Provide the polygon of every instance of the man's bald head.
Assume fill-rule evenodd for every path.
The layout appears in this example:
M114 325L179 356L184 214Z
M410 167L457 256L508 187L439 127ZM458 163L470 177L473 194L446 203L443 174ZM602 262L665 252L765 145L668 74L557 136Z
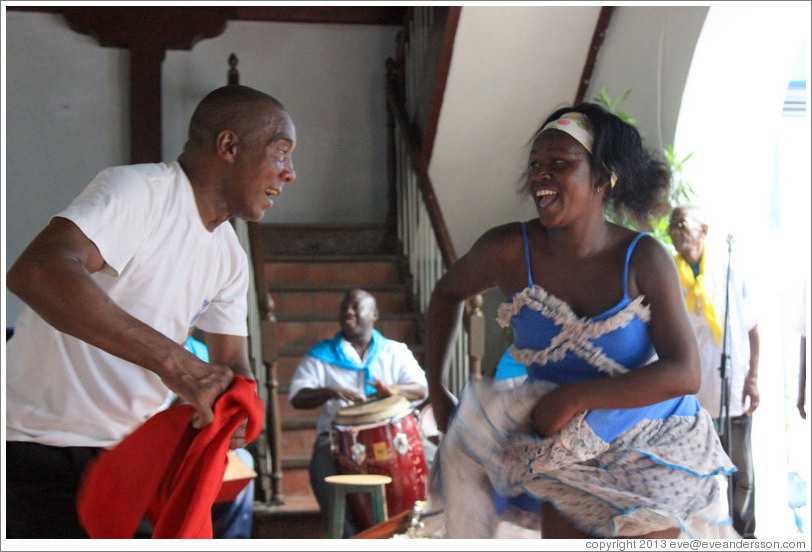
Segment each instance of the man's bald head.
M703 225L708 225L709 221L703 209L699 205L693 204L683 204L674 208L672 212L671 219L675 218L675 215L681 214L689 217L696 222Z
M283 117L286 111L282 104L267 94L243 85L229 85L214 90L201 100L194 112L189 125L188 139L183 151L214 145L214 140L221 131L230 130L237 134L243 141L250 144L255 140L270 141L273 137L264 135L268 129L280 128L277 119Z
M345 339L351 342L368 341L379 314L374 296L362 289L352 289L346 293L339 310L339 322Z

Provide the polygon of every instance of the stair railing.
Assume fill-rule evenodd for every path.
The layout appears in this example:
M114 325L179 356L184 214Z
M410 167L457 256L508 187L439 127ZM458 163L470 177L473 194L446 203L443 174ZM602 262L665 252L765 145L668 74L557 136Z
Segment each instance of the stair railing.
M407 33L401 35L397 59L388 62L387 103L390 111L395 168L393 172L397 234L412 277L412 291L421 315L426 313L433 288L446 269L458 260L428 173L428 165L436 120L443 91L460 8L426 7L415 6L406 27ZM469 378L481 378L481 361L484 354L484 321L481 296L474 296L466 302L463 317L463 328L456 340L446 384L452 393L458 394Z

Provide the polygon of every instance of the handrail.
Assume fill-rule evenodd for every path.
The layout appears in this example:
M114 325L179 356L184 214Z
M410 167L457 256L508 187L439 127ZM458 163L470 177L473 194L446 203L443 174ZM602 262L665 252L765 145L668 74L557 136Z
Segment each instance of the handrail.
M413 8L413 16L407 24L409 36L402 36L397 60L388 62L387 101L394 127L394 181L398 236L413 279L412 291L421 313L425 315L433 288L446 269L455 263L458 259L428 172L428 167L436 125L450 61L460 8L418 7ZM484 317L481 309L482 297L477 295L466 302L463 314L463 330L457 337L446 384L451 392L457 394L469 378L481 379L481 361L484 354ZM421 125L424 133L421 139Z

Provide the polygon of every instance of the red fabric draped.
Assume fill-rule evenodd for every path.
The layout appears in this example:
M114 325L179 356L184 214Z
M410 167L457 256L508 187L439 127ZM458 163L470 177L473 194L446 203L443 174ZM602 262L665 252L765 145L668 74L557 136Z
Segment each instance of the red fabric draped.
M256 394L256 382L236 375L231 386L214 404L214 422L198 431L190 425L194 409L191 405L179 405L156 414L115 447L99 456L86 470L77 500L77 507L81 522L91 538L132 538L145 512L154 526L153 538L212 538L211 507L222 484L227 462L227 451L231 435L247 416L246 443L255 439L261 430L264 416L264 405Z

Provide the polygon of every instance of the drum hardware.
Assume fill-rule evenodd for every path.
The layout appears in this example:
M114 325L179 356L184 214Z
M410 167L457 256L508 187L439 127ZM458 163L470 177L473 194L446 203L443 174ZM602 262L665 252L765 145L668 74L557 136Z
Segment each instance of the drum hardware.
M352 454L353 459L355 460L356 464L361 465L365 463L366 459L366 447L361 443L357 443L357 435L355 432L351 432L353 443L350 449Z
M402 456L408 452L409 443L408 442L408 436L404 433L398 433L393 440L393 445L398 454Z
M330 429L329 434L330 452L333 457L337 456L338 450L337 435L335 429Z
M397 433L392 440L393 446L400 456L405 455L408 451L408 437L403 431L401 420L398 420L395 425L397 429Z

